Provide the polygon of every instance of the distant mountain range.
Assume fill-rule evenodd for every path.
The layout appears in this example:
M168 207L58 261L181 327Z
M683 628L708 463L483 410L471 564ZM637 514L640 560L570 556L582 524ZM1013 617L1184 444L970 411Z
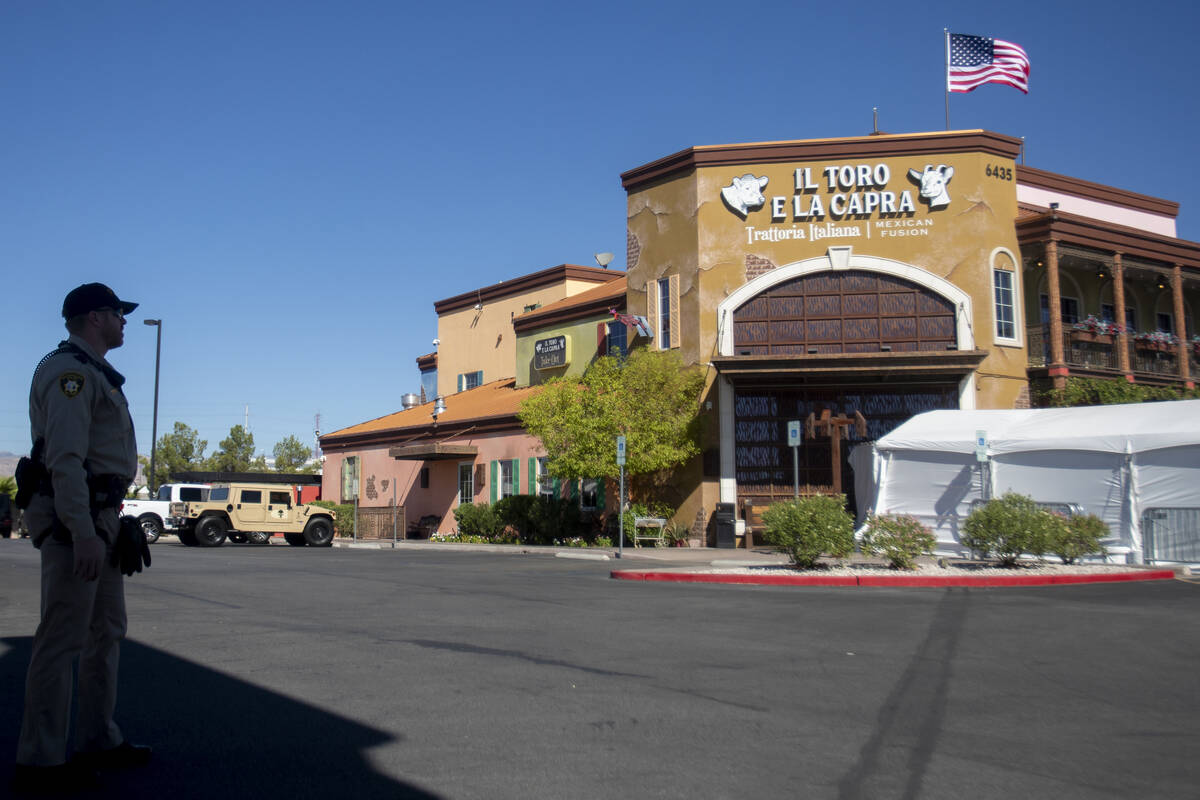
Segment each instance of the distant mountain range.
M0 451L0 477L9 477L14 474L18 460L22 456L19 454L14 454L4 451Z

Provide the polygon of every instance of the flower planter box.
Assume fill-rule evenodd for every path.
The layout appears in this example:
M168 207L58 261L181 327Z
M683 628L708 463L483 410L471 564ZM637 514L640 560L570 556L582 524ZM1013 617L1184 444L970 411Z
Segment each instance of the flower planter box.
M1114 337L1110 334L1088 332L1086 331L1070 331L1070 337L1073 342L1083 343L1104 344L1111 344Z

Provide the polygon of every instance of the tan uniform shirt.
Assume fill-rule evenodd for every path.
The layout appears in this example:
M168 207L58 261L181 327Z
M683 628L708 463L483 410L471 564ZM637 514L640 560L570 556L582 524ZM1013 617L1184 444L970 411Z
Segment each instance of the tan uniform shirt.
M87 475L120 475L131 481L137 470L137 454L134 430L126 399L121 389L111 384L100 369L69 352L50 357L33 376L30 395L30 421L33 440L45 437L43 461L50 473L54 492L53 511L77 541L96 535L90 509ZM42 518L51 511L50 504L35 498L29 508L31 533L36 536L48 521ZM68 340L93 358L111 367L82 338L72 335ZM106 515L106 523L117 521L114 512ZM107 531L111 543L114 530Z

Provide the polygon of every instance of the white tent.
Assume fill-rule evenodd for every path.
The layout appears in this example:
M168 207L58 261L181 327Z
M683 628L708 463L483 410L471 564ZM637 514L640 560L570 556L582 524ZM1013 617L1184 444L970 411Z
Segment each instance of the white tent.
M870 445L857 446L850 455L861 522L867 512L910 514L932 528L938 540L938 553L967 555L959 540L960 527L974 502L1016 491L1044 504L1073 505L1104 520L1114 535L1106 543L1111 559L1140 563L1146 560L1200 562L1200 400L1056 409L932 411L918 415ZM984 433L985 445L977 446L978 432Z

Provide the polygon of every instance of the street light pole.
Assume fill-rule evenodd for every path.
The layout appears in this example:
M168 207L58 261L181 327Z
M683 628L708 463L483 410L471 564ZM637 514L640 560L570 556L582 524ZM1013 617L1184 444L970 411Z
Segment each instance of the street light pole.
M150 474L147 479L150 487L150 494L153 499L157 488L155 484L155 475L157 435L158 402L159 392L159 380L161 345L161 339L162 319L145 319L144 324L156 327L156 350L153 417L152 430L152 444L150 464Z

